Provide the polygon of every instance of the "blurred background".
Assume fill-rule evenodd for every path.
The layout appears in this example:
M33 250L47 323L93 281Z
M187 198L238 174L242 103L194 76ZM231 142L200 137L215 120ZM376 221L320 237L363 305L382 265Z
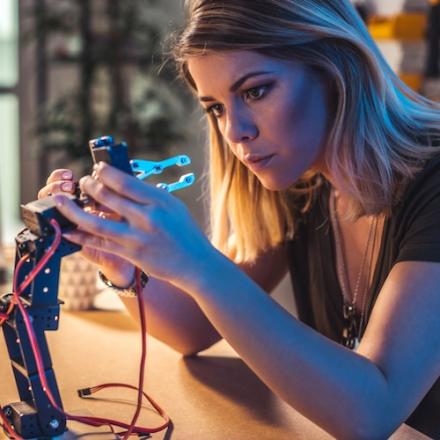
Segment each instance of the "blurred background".
M11 276L14 238L21 227L19 205L36 199L37 192L53 169L60 167L72 167L78 177L90 171L91 165L87 141L100 135L111 134L118 140L127 140L131 157L160 160L176 154L188 154L193 159L191 170L201 177L204 164L205 136L200 113L185 87L176 79L172 64L165 63L162 55L164 37L182 21L183 0L1 0L0 29L0 121L2 135L0 165L0 284ZM433 99L440 99L439 60L440 2L433 0L352 0L391 66L410 87ZM185 200L203 228L205 224L200 178L192 188L179 192L178 196ZM170 181L182 174L171 173L162 177Z
M124 140L128 143L130 158L161 160L177 154L189 154L194 159L190 169L169 170L156 180L173 181L185 172L194 171L198 177L202 174L203 152L197 146L202 144L203 134L193 130L200 116L189 93L176 78L174 67L163 54L165 36L178 25L182 18L182 4L175 0L1 0L0 29L0 118L2 135L0 169L0 282L4 282L11 272L10 259L15 236L21 227L19 208L21 204L36 199L37 192L53 169L61 167L72 168L77 178L91 172L92 165L87 140L109 133L118 141ZM197 187L183 191L179 196L191 202L196 217L203 221L202 204L199 197L200 187L198 182Z

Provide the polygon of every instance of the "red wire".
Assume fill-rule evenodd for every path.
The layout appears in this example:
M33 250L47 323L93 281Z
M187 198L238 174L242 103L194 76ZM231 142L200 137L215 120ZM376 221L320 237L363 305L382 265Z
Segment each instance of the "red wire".
M57 222L51 219L51 225L55 228L56 234L53 242L47 251L32 271L28 275L19 287L17 294L15 296L16 290L16 275L19 271L24 262L18 263L14 273L13 289L13 293L15 298L15 302L19 302L18 298L21 294L29 285L41 270L44 267L55 252L59 245L61 241L61 231ZM4 324L4 323L12 312L14 308L14 302L10 302L6 315L2 314L0 316L0 326ZM27 255L21 258L25 260L30 257Z
M132 433L139 416L142 406L143 388L144 380L144 376L146 357L146 330L147 332L146 323L144 305L144 301L142 292L141 281L141 272L137 267L135 273L136 289L141 326L141 338L142 342L141 349L141 358L139 374L138 396L138 400L137 407L129 428L123 439L123 440L127 440Z
M158 432L162 430L168 426L170 422L170 418L168 416L164 411L149 395L142 391L142 394L165 420L166 423L159 427L154 430L150 431L151 433ZM115 387L132 389L133 390L140 390L136 387L131 385L120 383L106 383L108 384L103 384L88 388L90 395L100 391L106 388Z
M32 271L21 285L17 291L16 287L18 274L23 264L29 257L29 255L23 256L18 263L14 274L13 285L13 290L14 300L10 303L6 314L0 314L1 319L0 326L6 321L14 308L14 303L18 304L19 308L24 310L19 297L22 292L33 280L36 276L47 263L47 262L52 256L58 247L61 240L61 232L58 226L58 232L55 236L53 243L43 257ZM13 429L4 415L0 405L0 418L2 419L3 425L10 435L15 439L20 440L22 439ZM26 311L25 313L27 317ZM25 323L26 325L26 318Z
M9 304L8 309L6 312L6 314L1 314L4 316L0 316L0 327L6 322L9 317L9 316L14 308L14 303L11 301Z
M13 280L13 290L14 300L22 315L28 336L30 340L31 348L33 352L39 377L44 391L50 402L58 411L62 412L62 410L58 407L46 380L43 362L38 347L37 339L32 325L30 321L29 316L20 298L21 293L24 291L38 274L55 252L61 241L61 231L57 222L51 221L52 226L55 228L56 234L52 244L43 257L27 276L17 289L17 281L18 275L24 263L29 257L29 255L24 255L19 261L16 267Z
M134 433L142 434L158 432L166 428L170 424L170 419L160 407L147 395L143 391L143 387L146 356L146 323L143 297L140 279L141 275L140 269L136 269L136 286L139 309L141 321L142 337L142 349L140 371L139 376L138 399L137 408L130 425L115 420L96 417L75 416L67 413L58 406L48 385L44 371L44 367L34 330L29 318L29 316L20 298L21 293L28 287L56 251L61 241L61 231L57 222L53 219L51 223L55 230L55 237L53 243L39 262L27 276L17 289L17 281L18 275L24 263L30 256L25 254L18 262L14 273L13 286L13 292L14 298L6 314L6 319L2 315L0 325L6 320L16 303L22 315L31 345L35 360L39 377L43 390L54 408L65 415L67 419L93 426L98 426L109 425L113 432L112 425L127 429L124 440ZM136 426L136 422L139 416L142 406L142 396L145 396L166 422L158 428L146 428ZM5 419L4 425L10 434L21 440L21 438L16 434ZM130 385L118 384L114 386L122 386L133 389L137 389ZM105 384L97 387L106 387L111 386L111 384Z

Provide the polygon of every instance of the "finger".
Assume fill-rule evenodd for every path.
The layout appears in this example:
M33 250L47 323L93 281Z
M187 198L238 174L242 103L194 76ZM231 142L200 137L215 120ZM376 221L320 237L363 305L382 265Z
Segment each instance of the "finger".
M61 193L63 192L73 194L75 191L75 184L71 181L64 181L60 180L62 181L57 181L49 184L44 187L39 191L38 195L38 199L52 195L52 194Z
M141 181L135 177L121 171L114 167L111 166L101 161L95 169L97 178L100 181L117 193L138 203L144 204L155 203L160 203L164 201L165 197L169 197L169 193L161 189L159 189L152 185Z
M76 230L67 233L63 233L63 237L72 242L82 246L82 252L84 253L103 252L109 254L116 255L133 264L137 264L136 257L135 259L130 251L127 247L109 239L93 235L81 230ZM138 252L133 255L139 257Z
M72 171L68 169L55 169L49 176L46 183L49 184L57 181L64 180L73 180L74 176Z
M97 250L115 253L116 250L122 253L123 249L121 245L114 241L103 237L99 237L95 235L90 234L84 231L77 230L66 233L63 233L63 237L72 242L73 243L80 245L84 248L91 248Z
M80 181L80 187L82 192L92 197L99 204L122 216L128 221L133 224L141 227L145 227L147 218L146 217L146 213L143 208L144 206L126 198L121 196L107 187L101 182L89 176L85 176Z
M128 224L124 222L119 222L98 217L92 214L87 213L71 200L60 194L56 194L54 198L57 208L64 216L87 232L102 237L109 238L114 241L129 244L133 242L136 243L136 237L132 234Z

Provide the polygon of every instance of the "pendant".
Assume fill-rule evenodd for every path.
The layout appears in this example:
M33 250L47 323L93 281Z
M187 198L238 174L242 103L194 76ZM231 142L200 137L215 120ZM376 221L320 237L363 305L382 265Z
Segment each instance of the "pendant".
M357 349L359 346L360 342L357 336L355 339L353 350L357 350Z
M355 309L353 304L344 302L343 307L343 316L345 320L350 320L355 314Z
M342 339L341 343L346 347L352 350L357 348L359 346L358 331L358 317L354 305L349 303L344 302L343 307L344 326L342 334Z

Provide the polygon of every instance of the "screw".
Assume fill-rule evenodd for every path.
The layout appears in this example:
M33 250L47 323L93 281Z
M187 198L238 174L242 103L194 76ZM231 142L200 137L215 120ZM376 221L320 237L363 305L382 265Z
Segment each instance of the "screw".
M12 411L11 407L8 406L3 409L3 412L6 417L11 417L12 415Z

